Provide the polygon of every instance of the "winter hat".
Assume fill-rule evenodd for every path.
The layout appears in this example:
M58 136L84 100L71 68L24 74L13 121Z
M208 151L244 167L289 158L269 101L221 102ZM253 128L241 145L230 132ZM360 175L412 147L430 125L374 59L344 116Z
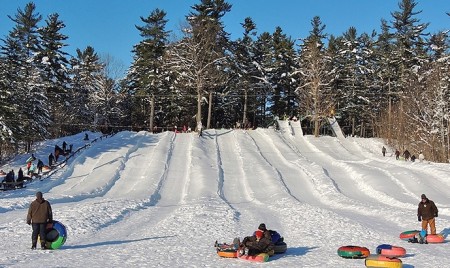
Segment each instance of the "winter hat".
M266 230L266 225L263 223L261 223L258 228L259 230L266 231L267 229Z
M424 194L422 194L421 197L421 199L427 199L426 195Z
M263 235L263 231L259 230L258 229L255 233L255 235L257 238L261 238Z

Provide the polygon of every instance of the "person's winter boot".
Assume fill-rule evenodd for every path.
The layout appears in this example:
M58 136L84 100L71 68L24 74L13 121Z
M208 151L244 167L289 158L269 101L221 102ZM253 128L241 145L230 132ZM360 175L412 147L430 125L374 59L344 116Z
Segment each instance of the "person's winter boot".
M240 245L240 239L238 238L234 238L233 242L233 246L234 250L238 250Z
M47 249L45 243L41 243L41 250L43 250Z
M32 245L31 249L33 250L37 249L36 248L37 241L32 241Z

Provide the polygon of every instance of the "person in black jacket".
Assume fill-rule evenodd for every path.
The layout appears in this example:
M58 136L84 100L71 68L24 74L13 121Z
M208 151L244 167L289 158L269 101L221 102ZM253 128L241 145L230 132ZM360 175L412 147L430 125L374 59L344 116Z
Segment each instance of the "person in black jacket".
M438 210L434 202L433 201L428 199L425 194L421 194L421 201L418 206L418 210L417 214L419 223L421 220L422 224L422 230L428 231L427 230L429 224L431 233L432 234L436 234L435 219L438 215Z
M50 169L51 168L55 160L55 156L54 158L53 153L50 153L49 158L48 156L49 164Z
M272 242L272 240L264 236L264 232L261 230L257 230L253 236L251 236L245 237L242 243L243 245L243 250L248 249L247 255L252 256L258 255L258 254L262 253L266 253L269 255L273 255L274 253L274 245Z
M32 245L31 249L36 249L38 234L40 237L41 249L46 249L46 227L47 223L51 223L53 220L52 210L51 206L49 202L43 198L42 192L36 192L36 198L30 205L27 216L27 224L32 226Z
M42 172L42 171L44 164L42 161L42 160L39 159L37 165L38 170L38 174L41 174Z

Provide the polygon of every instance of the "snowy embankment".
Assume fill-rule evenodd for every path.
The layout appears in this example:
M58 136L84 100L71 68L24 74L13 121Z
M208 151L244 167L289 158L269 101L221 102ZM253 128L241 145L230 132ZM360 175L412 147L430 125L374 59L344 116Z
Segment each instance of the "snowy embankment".
M430 245L409 244L397 238L400 232L420 228L415 214L420 194L425 193L436 203L440 211L437 221L438 232L450 233L450 194L450 169L448 165L397 161L392 157L383 158L379 152L382 145L379 140L371 139L320 137L303 136L298 122L280 121L280 132L272 129L242 130L207 130L201 138L193 134L167 132L155 135L144 132L122 132L94 143L74 157L68 164L46 179L29 184L26 189L0 193L0 231L4 238L4 253L0 258L0 266L17 267L100 267L121 266L158 267L224 267L261 266L240 260L218 258L213 247L214 241L231 242L233 238L250 235L261 222L284 235L288 248L286 254L273 256L265 266L272 267L363 267L365 260L350 260L337 257L336 250L343 245L358 245L368 247L373 253L378 245L386 243L406 247L408 255L402 259L405 267L446 267L450 260L449 243ZM31 230L25 223L27 207L39 189L52 204L55 218L67 226L69 238L63 247L50 253L29 251ZM63 143L62 139L45 142L35 154L44 159L56 143ZM64 139L78 148L81 144L83 133ZM18 169L28 156L24 156L7 167Z

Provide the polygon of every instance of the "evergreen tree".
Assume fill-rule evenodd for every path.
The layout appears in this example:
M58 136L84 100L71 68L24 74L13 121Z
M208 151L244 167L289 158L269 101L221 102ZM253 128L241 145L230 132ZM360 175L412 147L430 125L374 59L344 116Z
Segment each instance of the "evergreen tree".
M394 55L398 64L398 75L397 86L393 92L399 95L398 112L398 124L396 132L397 139L399 143L399 147L404 148L407 138L408 128L405 123L406 119L405 109L407 109L405 102L411 95L411 91L415 89L415 85L419 84L417 73L426 60L426 55L424 52L424 41L422 37L429 23L420 23L420 21L416 16L422 11L415 11L417 4L414 0L402 0L399 4L399 11L392 12L393 22L392 28L394 29L395 47L393 51Z
M141 17L141 21L146 24L143 26L135 26L140 31L140 35L143 39L139 44L135 45L133 52L135 53L134 60L128 76L129 82L131 87L135 93L135 103L134 118L142 122L137 123L142 126L148 117L149 127L149 131L153 131L154 126L155 108L156 105L160 106L163 100L168 93L167 80L168 75L166 70L163 66L163 58L166 48L168 36L170 32L165 30L167 21L165 18L166 14L163 10L156 9L146 18ZM145 106L148 101L150 108L148 112Z
M187 17L190 27L184 32L188 35L183 39L183 47L187 49L186 53L178 52L173 54L179 63L183 64L183 68L177 68L179 73L187 72L191 74L190 78L196 92L197 98L197 106L196 121L197 127L201 125L202 121L202 103L205 93L208 95L209 109L208 108L207 128L210 124L211 114L211 103L213 92L218 89L223 87L225 80L223 74L224 65L226 58L225 53L229 46L228 41L228 35L224 30L223 22L221 20L224 15L231 10L231 5L223 0L202 0L200 4L192 6L193 10ZM183 54L188 57L181 58Z
M17 107L9 102L12 92L9 90L11 83L8 79L9 74L8 73L7 61L4 57L0 55L0 99L2 100L0 103L0 158L2 157L4 144L6 147L10 146L12 141L14 141L13 136L13 131L12 127L15 126L14 117Z
M378 37L374 50L378 63L376 70L377 82L381 91L379 96L382 103L388 103L385 106L387 110L382 118L387 118L381 126L380 131L387 139L389 144L392 142L394 128L393 119L393 114L392 103L398 103L399 97L396 93L397 85L397 81L400 63L398 58L394 56L394 35L389 32L389 26L386 20L381 20L381 32Z
M39 14L35 12L36 6L30 2L25 6L24 10L18 9L17 13L14 17L8 16L15 24L14 28L9 32L2 50L8 67L7 82L11 90L13 90L9 103L16 106L15 127L16 131L15 136L27 142L27 150L29 150L33 140L38 140L43 139L49 135L48 128L50 124L50 115L48 109L47 97L44 90L44 83L40 75L39 60L36 56L41 49L39 41L38 28L38 24L42 18ZM29 105L22 105L23 100Z
M46 94L48 98L49 108L51 115L52 126L51 130L54 137L58 137L63 133L68 133L63 131L68 118L67 115L67 107L66 103L67 89L70 83L68 65L68 54L61 50L67 45L63 42L69 38L60 32L65 26L63 22L59 20L59 15L55 13L48 16L45 27L39 28L41 49L37 56L38 61L41 69L41 74L45 83Z
M449 130L450 108L449 104L450 96L450 66L449 39L448 32L442 31L431 36L429 43L430 51L430 61L421 70L419 78L421 82L421 90L414 90L411 105L411 109L408 113L411 119L411 123L414 127L411 131L410 135L414 141L411 141L411 145L418 151L423 151L433 159L437 161L446 161L449 157Z
M239 122L238 126L248 125L248 117L249 97L254 97L256 93L256 85L259 81L255 78L262 76L254 57L254 42L251 36L256 35L256 26L251 18L247 17L242 24L241 24L244 30L243 37L234 42L233 47L233 58L231 61L233 80L231 90L227 90L227 100L223 105L227 106L233 103L239 109L234 109L234 111L238 111L239 115L235 114L234 116L235 122ZM236 101L232 101L234 95L242 103L237 105ZM233 122L226 122L226 124L233 125ZM234 90L235 94L231 94Z
M96 129L95 121L98 116L96 113L102 112L95 109L96 105L95 100L93 96L99 88L104 78L103 73L104 67L100 61L100 59L93 47L88 46L82 51L79 49L76 50L76 57L71 60L71 66L72 84L69 90L68 96L71 98L68 101L70 104L68 113L72 128L71 131L76 132L82 131L88 129Z
M274 57L273 62L272 77L271 82L274 92L272 100L274 105L271 108L272 114L280 116L285 115L294 116L292 115L298 116L298 104L294 93L297 86L292 78L293 69L296 69L295 62L295 58L294 43L290 37L283 33L281 28L278 26L272 36L273 53Z
M318 138L320 129L324 119L329 115L334 106L335 93L331 92L332 71L330 65L331 60L326 55L323 40L326 36L323 32L325 28L320 19L317 15L312 21L312 29L308 37L304 41L299 59L299 69L296 71L300 76L302 82L297 90L301 102L300 111L308 116L314 124L314 135Z

